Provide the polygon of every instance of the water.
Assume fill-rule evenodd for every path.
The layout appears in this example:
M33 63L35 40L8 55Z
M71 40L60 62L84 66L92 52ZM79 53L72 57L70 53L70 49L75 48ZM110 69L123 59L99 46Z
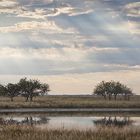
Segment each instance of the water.
M125 127L127 126L140 127L140 117L136 117L118 116L113 115L111 116L89 116L83 117L82 115L80 116L50 116L41 114L35 115L30 115L26 114L28 115L4 115L0 116L0 125L16 125L25 126L27 125L36 127L40 129L74 129L83 130L94 129L99 126L110 126Z

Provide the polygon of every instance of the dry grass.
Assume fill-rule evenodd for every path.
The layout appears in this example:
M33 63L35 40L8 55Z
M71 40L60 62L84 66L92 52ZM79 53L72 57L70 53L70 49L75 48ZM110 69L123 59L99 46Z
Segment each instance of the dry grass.
M11 102L9 98L3 97L0 98L0 108L19 108L34 107L38 108L42 107L59 108L79 108L77 107L86 108L90 108L88 107L97 108L133 108L140 108L140 96L136 96L132 97L130 101L118 100L117 101L113 100L112 101L104 100L103 98L88 96L47 96L43 97L36 97L33 102L25 102L25 99L22 97L16 97L14 100L14 102Z
M112 128L106 127L100 127L94 130L81 131L77 130L64 130L66 129L58 130L40 130L36 128L27 127L13 126L8 126L6 127L0 128L0 140L139 140L140 136L140 129L138 128L120 128L110 127Z

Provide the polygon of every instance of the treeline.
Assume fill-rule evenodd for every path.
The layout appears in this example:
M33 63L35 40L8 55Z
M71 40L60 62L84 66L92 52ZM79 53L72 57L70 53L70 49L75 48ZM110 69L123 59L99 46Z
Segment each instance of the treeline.
M105 97L103 98L105 99L109 98L107 99L111 100L113 96L116 101L118 95L119 96L125 97L124 98L125 100L129 100L131 98L129 97L133 95L132 89L131 89L125 85L119 82L111 81L107 82L103 81L99 83L94 89L93 94L101 96Z
M14 99L14 97L21 96L23 96L25 99L25 101L32 101L35 96L43 95L47 94L50 90L49 85L45 83L41 83L40 81L36 80L29 79L29 81L27 78L24 78L20 79L18 83L12 84L14 83L9 83L6 85L0 85L0 96L5 96L10 98L12 102Z
M14 99L14 97L21 96L25 98L25 101L33 101L33 98L37 96L43 95L47 95L50 90L50 89L49 85L45 83L41 83L40 81L31 79L23 78L21 79L20 79L18 83L12 84L14 83L9 83L6 85L0 85L0 96L2 96L9 97L11 100L12 102ZM121 82L109 81L110 82L101 81L94 89L93 94L96 95L104 97L104 99L108 99L107 98L110 100L114 97L115 101L117 98L117 96L123 96L125 100L129 100L131 98L129 97L133 95L132 89L131 89L125 85L120 83Z

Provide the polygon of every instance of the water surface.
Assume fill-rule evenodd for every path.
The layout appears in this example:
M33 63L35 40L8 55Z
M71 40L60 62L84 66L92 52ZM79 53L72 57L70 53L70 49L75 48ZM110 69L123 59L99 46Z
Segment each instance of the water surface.
M117 115L107 116L106 115L100 116L78 116L75 115L71 116L49 116L44 114L32 115L25 114L23 115L8 115L0 116L0 125L14 125L27 126L25 125L36 127L40 129L46 129L44 128L51 129L76 129L81 130L94 129L98 127L99 126L106 126L111 127L109 126L126 127L140 127L140 118L139 116L135 117L135 116L130 117L126 116L115 116Z

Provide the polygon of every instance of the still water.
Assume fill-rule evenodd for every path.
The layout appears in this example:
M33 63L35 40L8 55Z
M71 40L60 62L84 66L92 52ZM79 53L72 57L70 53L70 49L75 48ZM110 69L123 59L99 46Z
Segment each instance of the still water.
M4 115L0 116L0 125L18 125L25 126L27 125L36 127L42 129L62 129L60 128L67 129L77 129L81 130L94 129L99 126L112 126L123 127L127 126L140 127L140 117L136 117L118 116L89 116L83 117L82 115L80 116L51 116L40 114L37 115L17 115L19 116L13 115Z

